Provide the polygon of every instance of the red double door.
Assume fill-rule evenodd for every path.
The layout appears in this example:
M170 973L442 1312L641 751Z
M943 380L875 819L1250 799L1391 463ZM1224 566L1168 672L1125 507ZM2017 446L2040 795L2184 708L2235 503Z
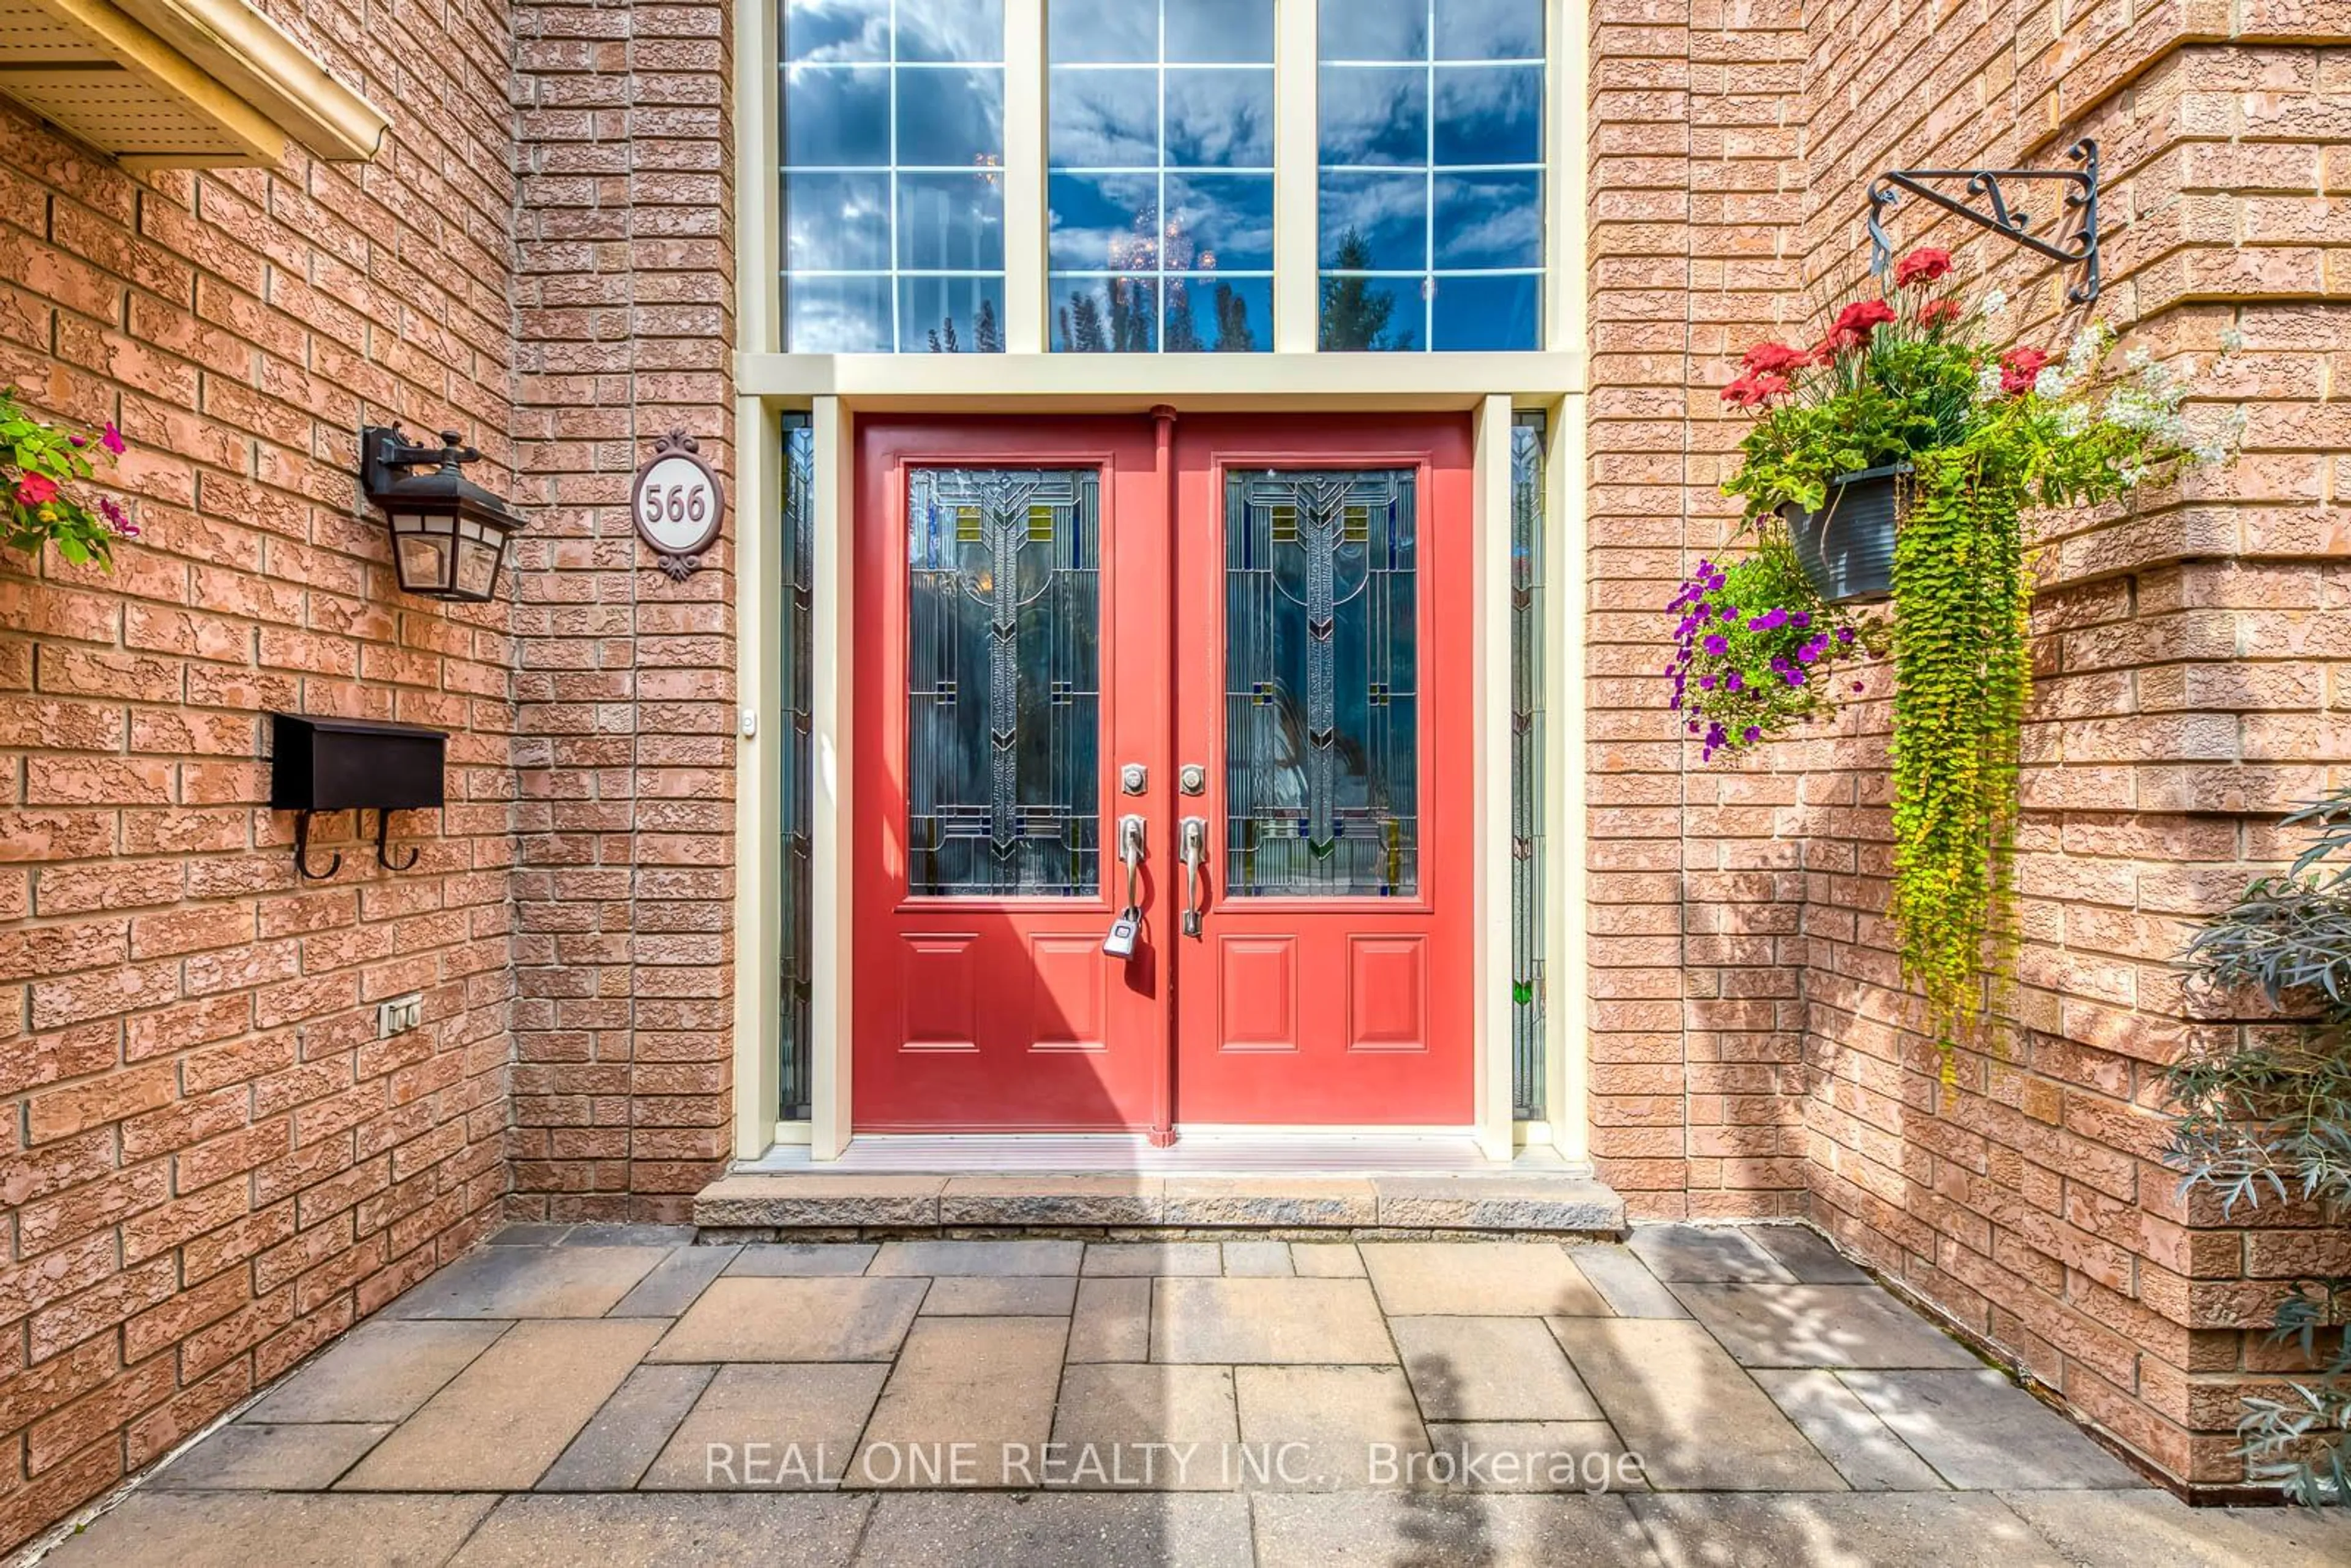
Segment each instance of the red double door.
M1466 417L1134 417L860 423L856 484L852 1120L858 1131L1151 1131L1184 1124L1467 1124L1471 1121L1472 521ZM1132 908L1138 927L1130 956L1103 951L1113 923Z

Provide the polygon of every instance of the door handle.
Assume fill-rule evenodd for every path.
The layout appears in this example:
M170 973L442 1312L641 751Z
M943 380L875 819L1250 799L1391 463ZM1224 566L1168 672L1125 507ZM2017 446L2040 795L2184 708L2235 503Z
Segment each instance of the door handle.
M1203 915L1200 897L1207 860L1207 822L1204 817L1192 816L1182 819L1179 836L1179 856L1185 868L1186 903L1180 920L1183 936L1196 938L1202 935Z
M1141 813L1130 813L1120 818L1119 824L1119 857L1124 867L1125 885L1124 909L1131 914L1140 911L1139 879L1141 867L1146 856L1146 820Z

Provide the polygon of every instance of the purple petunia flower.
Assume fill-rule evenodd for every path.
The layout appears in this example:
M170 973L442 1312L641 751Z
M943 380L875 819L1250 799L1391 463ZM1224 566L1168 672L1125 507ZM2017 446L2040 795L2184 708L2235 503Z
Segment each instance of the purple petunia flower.
M1743 691L1745 685L1742 674L1734 669L1726 676L1726 685L1729 690L1734 693Z
M1810 613L1806 612L1794 612L1789 617L1790 623L1799 629L1808 629L1812 621Z
M1838 627L1835 633L1837 641L1841 645L1850 645L1855 639L1855 633L1852 627Z
M1791 667L1783 673L1784 683L1791 686L1802 685L1807 683L1804 672L1799 668Z
M1762 734L1759 727L1750 726L1743 732L1743 739L1749 743L1753 743L1761 739Z
M1710 691L1715 688L1717 682L1715 675L1708 674L1700 677L1699 685L1702 690Z
M1708 654L1719 657L1727 653L1728 645L1726 637L1719 632L1708 636L1704 642L1704 649Z

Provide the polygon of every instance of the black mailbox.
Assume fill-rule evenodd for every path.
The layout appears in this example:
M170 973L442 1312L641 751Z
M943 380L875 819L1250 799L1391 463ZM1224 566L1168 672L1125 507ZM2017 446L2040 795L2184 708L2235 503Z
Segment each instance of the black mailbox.
M404 870L414 863L418 851L398 866L390 861L387 849L388 814L397 810L436 809L444 806L445 733L416 726L361 719L306 716L272 713L273 744L271 809L295 811L297 868L305 878L331 876L340 862L338 854L324 873L310 873L307 862L308 823L314 812L375 810L379 814L377 845L378 861L389 869Z

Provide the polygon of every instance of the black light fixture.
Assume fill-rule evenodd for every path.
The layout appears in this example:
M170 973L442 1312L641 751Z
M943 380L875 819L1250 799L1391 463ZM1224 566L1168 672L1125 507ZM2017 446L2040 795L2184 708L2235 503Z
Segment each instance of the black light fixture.
M481 459L479 451L461 444L458 431L441 431L439 447L410 444L398 424L365 427L361 433L360 482L368 499L385 513L392 531L395 570L402 590L415 595L461 601L486 601L494 598L510 536L525 525L500 498L463 476L462 466Z

